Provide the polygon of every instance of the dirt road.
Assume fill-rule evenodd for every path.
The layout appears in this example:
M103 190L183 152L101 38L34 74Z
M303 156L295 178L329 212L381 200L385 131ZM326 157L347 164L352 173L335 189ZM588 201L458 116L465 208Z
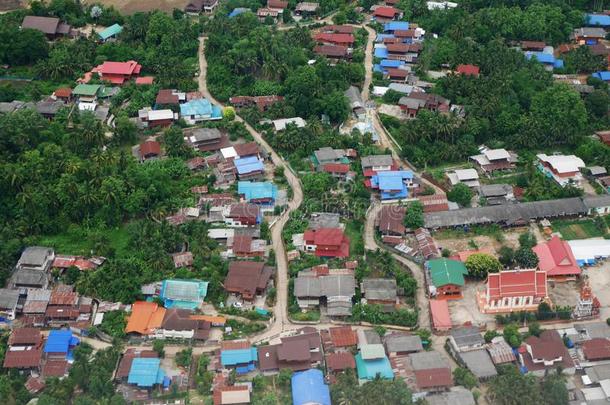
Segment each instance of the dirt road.
M293 192L292 198L289 202L287 210L274 222L271 229L272 243L276 255L277 271L277 297L274 309L275 321L272 327L256 338L263 340L281 333L290 322L287 315L288 287L288 262L282 236L282 232L291 212L298 208L303 200L303 194L301 184L299 179L285 162L270 146L257 131L237 114L235 120L244 124L248 131L259 144L269 152L272 161L276 167L283 167L285 176ZM198 80L200 92L213 103L223 106L209 92L207 86L207 62L205 56L205 37L200 38L199 55L200 72Z

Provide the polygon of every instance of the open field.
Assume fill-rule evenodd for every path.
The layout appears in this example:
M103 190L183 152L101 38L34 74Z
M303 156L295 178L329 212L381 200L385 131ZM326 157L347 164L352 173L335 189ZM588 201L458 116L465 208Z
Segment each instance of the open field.
M569 221L560 220L552 222L553 231L561 233L562 238L568 240L581 239L585 239L597 237L603 237L603 233L595 224L593 220L589 219L583 219L585 220Z
M100 0L93 3L100 3L106 6L112 6L118 10L125 14L133 14L137 12L142 12L151 11L157 9L166 12L170 12L176 8L182 10L188 4L188 0L147 0L143 1L131 0Z

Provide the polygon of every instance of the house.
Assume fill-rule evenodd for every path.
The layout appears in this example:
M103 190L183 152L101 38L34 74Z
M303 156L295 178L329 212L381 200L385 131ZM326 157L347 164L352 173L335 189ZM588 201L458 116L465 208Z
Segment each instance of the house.
M348 99L350 103L351 109L354 115L358 118L364 118L366 111L360 94L360 90L354 86L350 86L345 92L344 94Z
M110 41L115 40L118 36L123 30L123 27L120 25L116 23L106 28L98 33L98 36L101 42L106 42Z
M152 350L142 350L131 348L125 351L122 355L120 359L114 376L115 380L120 381L126 382L130 371L132 363L135 358L156 358L158 357L157 353Z
M340 181L352 181L355 177L355 172L351 171L349 164L341 164L329 163L331 164L326 164L322 166L322 171L330 174L334 178Z
M468 76L478 77L480 72L480 68L478 66L469 64L462 64L458 65L455 72L459 75Z
M242 340L236 341L223 341L221 344L220 357L220 361L223 368L234 369L236 370L238 374L243 374L256 369L256 364L258 360L258 352L257 348L252 346L248 341Z
M191 311L187 309L177 309L175 308L166 310L160 327L155 330L154 335L155 339L165 339L169 338L180 339L206 340L208 338L211 326L210 322L203 320L195 319L191 318Z
M490 175L497 171L509 171L515 169L518 159L517 155L504 149L490 149L484 148L482 152L478 155L474 155L469 158L481 172L487 175Z
M435 393L431 395L427 395L425 399L428 405L476 405L474 397L471 391L461 386L457 386L455 387L451 387L449 391Z
M610 197L606 195L600 195L598 196L591 196L583 198L583 202L585 206L587 211L587 215L606 215L610 213Z
M546 43L542 41L521 41L520 45L523 52L524 51L529 51L542 52L546 46Z
M588 26L601 27L610 28L610 17L607 13L599 14L587 13L585 19L586 25Z
M610 340L603 338L593 338L582 343L581 347L584 358L588 361L595 361L610 360Z
M265 8L259 8L256 13L259 21L264 23L267 18L272 18L273 22L277 22L279 15L281 12L275 9Z
M572 33L570 37L573 41L579 44L594 45L605 39L606 33L605 29L600 27L582 27L580 28L575 28Z
M441 252L433 237L428 229L422 227L415 229L414 234L418 247L419 254L426 260L434 258L441 256Z
M377 22L382 23L389 22L393 20L400 19L402 14L399 10L393 7L383 6L377 6L373 12L373 16Z
M475 169L457 169L450 172L447 172L446 175L449 181L452 186L462 183L466 185L471 188L477 188L480 186L479 179L479 175Z
M333 350L337 351L350 350L350 348L355 347L358 343L358 337L357 332L353 330L351 326L338 326L336 327L332 327L328 329L328 333L330 341Z
M367 304L380 304L384 306L384 309L389 309L389 312L393 311L397 303L397 289L396 280L392 279L372 278L366 278L362 281L360 290Z
M180 252L172 254L172 258L175 268L188 267L192 266L194 260L192 252L187 251L185 252Z
M545 154L537 154L538 164L538 168L543 174L563 187L570 185L577 187L581 187L581 183L583 179L580 169L585 167L583 160L574 155L553 155L549 156Z
M315 16L319 8L319 3L307 2L301 2L296 4L295 10L295 14L301 16L308 17Z
M451 330L449 338L449 343L450 347L453 352L460 352L473 350L483 348L486 342L484 340L478 327L472 326L464 326Z
M139 160L142 162L158 158L161 154L161 148L160 143L156 141L149 140L144 142L139 145Z
M239 179L244 180L259 178L264 175L264 164L261 158L257 156L248 156L239 158L232 160L234 165Z
M299 372L294 374L291 379L292 399L293 405L309 405L313 404L320 405L331 405L330 391L328 385L326 385L322 371L315 369Z
M448 201L446 195L442 194L436 194L432 195L425 195L417 196L417 200L423 205L424 209L424 213L447 211L449 210Z
M39 288L46 289L49 283L48 274L55 257L54 249L50 248L34 246L26 248L23 252L15 267L15 271L12 276L9 282L9 287L14 289L22 287L31 288Z
M307 309L311 307L320 306L322 300L325 302L328 316L347 316L351 315L352 299L355 294L355 286L356 282L353 274L336 274L318 275L311 271L300 271L294 281L294 294L300 308Z
M151 388L156 385L162 384L166 378L165 371L160 367L161 361L159 358L138 357L133 359L131 365L127 380L128 384L133 384L140 388Z
M540 303L544 301L548 296L547 287L547 272L541 270L531 269L525 269L523 270L507 270L496 273L489 273L485 290L477 293L477 301L481 312L486 313L504 313L522 311L536 311Z
M182 102L186 101L186 94L173 89L160 89L157 95L155 102L155 109L170 108L177 108L182 100Z
M7 320L14 320L16 316L17 312L17 307L20 295L18 290L6 289L0 289L0 319Z
M270 9L278 10L280 13L287 8L288 8L288 3L287 1L279 0L267 0L267 7Z
M548 370L554 370L558 367L562 368L564 374L573 375L575 371L574 362L559 333L555 330L543 330L539 337L531 336L526 339L518 351L519 355L519 361L526 371L540 377L544 376Z
M394 373L391 364L385 352L384 346L380 344L367 344L360 346L359 352L355 357L357 372L359 381L369 381L378 377L384 379L394 379Z
M195 128L191 130L185 131L185 138L190 145L195 149L204 152L214 152L229 146L229 141L227 135L216 128Z
M292 118L288 118L273 120L272 123L275 131L277 132L285 130L289 125L293 125L299 128L304 128L306 125L306 121L300 117L296 117Z
M372 176L370 180L370 185L372 189L380 190L380 196L382 201L403 199L409 196L408 188L414 186L413 182L414 176L412 171L404 170L399 170L395 171L382 171Z
M35 328L17 328L12 331L8 341L8 345L4 354L4 358L3 367L8 369L29 370L39 371L42 357L42 347L44 339L39 329Z
M227 247L229 248L226 253L228 257L249 258L260 257L264 257L266 253L266 241L261 239L255 239L250 235L236 235L227 241Z
M352 34L355 32L355 28L353 26L349 25L327 25L320 28L320 32L329 33L343 33Z
M420 110L424 109L435 112L449 112L450 106L450 101L442 97L435 94L411 91L408 96L401 97L397 103L407 118L415 118Z
M195 279L186 280L176 279L167 279L162 282L161 291L159 297L164 303L164 307L168 309L175 308L194 310L200 307L204 300L207 294L208 282Z
M598 79L605 82L610 82L610 71L599 71L591 74L591 77Z
M487 348L488 351L493 363L496 365L511 363L514 363L516 360L515 354L511 346L505 341L504 337L500 336L495 336L488 345Z
M429 294L439 299L458 299L462 297L461 290L465 283L464 277L468 272L465 266L462 262L445 258L428 260L425 265L426 273L429 277L428 281L429 285Z
M213 391L213 404L216 405L250 404L251 398L251 387L246 384L237 384L229 386L223 384L219 386L214 386Z
M352 47L355 41L355 38L353 34L331 33L318 33L313 35L313 39L319 44L324 45L330 45L341 46Z
M61 22L59 18L27 15L24 18L21 24L21 29L33 29L42 32L48 39L52 40L60 37L69 35L71 32L71 26L63 22Z
M487 184L479 186L478 193L481 198L484 198L487 205L498 205L505 204L509 202L515 201L515 197L513 191L513 186L506 184Z
M248 203L259 204L265 206L273 206L277 197L278 190L276 185L270 182L254 182L238 181L238 189L237 193L245 199Z
M212 120L219 120L223 118L222 108L219 106L211 104L211 102L204 98L196 98L180 104L180 117L184 119L189 125L194 125L200 122Z
M106 61L92 70L92 72L96 72L99 76L101 80L107 81L113 84L120 85L124 84L127 81L138 76L142 67L138 62L132 60L125 62L118 62Z
M348 370L352 370L356 369L356 365L354 355L349 352L336 352L331 353L327 353L325 357L326 367L329 374L336 374Z
M560 281L573 280L581 274L581 270L576 260L568 242L561 240L558 236L554 236L547 242L540 243L533 247L534 253L538 256L539 262L538 267L547 274L547 278Z
M552 54L544 52L534 52L528 51L524 53L526 59L530 60L534 60L540 63L544 66L547 71L552 71L557 68L564 68L564 62L562 59L554 58L556 57Z
M459 352L455 355L458 362L472 372L477 379L482 380L487 380L494 377L498 374L494 364L487 350L481 348L481 349Z
M361 158L361 165L363 173L365 177L371 177L379 172L385 171L396 170L397 168L393 159L391 155L371 155L369 156L365 156Z
M387 67L385 76L383 77L393 82L404 83L406 82L410 74L410 71L406 69L398 68L388 68Z
M334 164L340 164L349 165L349 159L347 158L345 150L341 149L335 149L328 147L324 147L315 151L311 157L312 162L315 167L318 171L323 171L325 165Z
M232 227L244 227L257 225L261 223L262 219L260 208L258 205L249 203L238 203L226 207L225 211L224 220L226 225Z
M321 228L319 229L308 229L304 234L304 243L305 251L312 253L319 257L344 258L349 256L349 249L350 241L341 228Z
M424 350L420 336L414 335L410 335L405 333L393 332L383 337L385 347L389 357L401 356L416 352L419 352Z
M273 273L273 267L265 266L265 262L245 261L233 261L229 263L228 272L224 282L224 287L227 292L240 295L244 300L251 301L258 295L262 295L266 292L267 285Z
M409 30L410 26L409 22L403 21L392 21L385 23L383 28L383 32L387 34L396 34L396 31L400 31Z
M150 76L140 76L142 77L138 77L135 79L135 83L137 86L144 85L152 85L154 81L154 77Z
M401 206L393 205L384 205L381 210L378 219L378 228L382 235L400 236L404 236L405 232L404 219L406 212L406 208Z
M80 344L80 340L72 334L71 330L63 329L52 329L49 333L43 349L45 359L50 360L66 360L72 357L74 348Z
M78 84L72 91L72 95L78 100L79 109L95 109L96 105L97 97L101 94L102 90L102 86L95 84ZM82 103L83 107L80 107Z
M167 127L171 126L173 122L177 119L177 114L170 109L154 110L149 107L146 107L138 111L138 119L142 122L143 126L152 128L159 127Z
M234 106L238 108L242 108L247 107L256 106L260 112L266 111L270 108L275 104L284 101L284 97L276 95L271 95L267 96L238 96L230 97L229 102Z
M155 330L161 326L166 310L155 302L137 301L131 306L131 314L128 319L125 331L127 334L132 333L136 333L142 335L151 335Z
M321 339L318 331L309 331L302 329L294 335L280 338L281 343L272 345L260 346L258 356L260 370L266 373L273 373L286 368L296 371L307 370L321 365L323 360Z
M445 359L436 351L411 353L408 356L408 362L415 378L415 390L423 392L431 392L444 391L453 386L453 380L451 370L446 359Z
M447 302L447 300L430 299L429 302L431 323L434 330L440 332L445 332L451 330L452 324Z
M190 2L186 5L184 9L186 13L191 14L199 14L202 12L207 13L211 13L215 10L218 5L218 0L190 0Z

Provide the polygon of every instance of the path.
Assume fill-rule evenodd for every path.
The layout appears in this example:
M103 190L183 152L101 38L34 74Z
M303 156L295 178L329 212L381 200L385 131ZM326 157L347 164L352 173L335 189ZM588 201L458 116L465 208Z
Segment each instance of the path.
M282 158L278 155L255 129L236 114L235 120L242 123L248 131L259 144L268 151L275 166L284 168L284 174L293 192L292 199L288 202L288 207L272 226L271 231L272 242L276 257L277 269L277 297L274 309L274 325L256 338L263 340L283 332L290 322L287 313L288 291L288 261L286 255L285 246L282 239L282 232L291 212L298 208L304 199L300 180ZM198 80L200 92L212 103L222 106L209 92L207 85L207 62L205 56L205 37L200 37L199 56L200 71Z
M295 28L297 28L297 23L299 27L307 27L311 25L322 24L333 24L332 18L336 15L339 10L336 10L324 18L319 20L314 20L303 23L297 22L295 24L289 25L281 25L276 28L280 31L289 30Z

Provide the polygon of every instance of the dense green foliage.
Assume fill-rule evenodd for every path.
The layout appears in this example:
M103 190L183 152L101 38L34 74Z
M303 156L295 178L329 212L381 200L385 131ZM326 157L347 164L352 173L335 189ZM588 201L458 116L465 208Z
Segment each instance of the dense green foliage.
M468 275L474 278L485 279L488 273L496 273L502 270L502 265L499 260L495 257L491 255L483 253L476 253L469 256L465 262L465 265L468 270Z
M104 317L102 323L99 328L102 332L106 333L112 337L121 338L125 336L125 327L127 323L127 317L125 312L121 310L117 310L104 313Z
M349 405L366 404L393 405L408 405L413 404L411 392L404 381L398 378L393 380L389 380L378 378L360 385L358 385L355 374L351 371L338 375L336 383L331 385L331 396L333 403Z
M540 382L531 374L521 374L518 369L512 365L503 365L498 367L499 375L491 380L489 384L489 395L494 404L502 405L533 404L537 403L545 405L566 405L569 401L568 393L565 383L565 378L560 372L549 374Z

